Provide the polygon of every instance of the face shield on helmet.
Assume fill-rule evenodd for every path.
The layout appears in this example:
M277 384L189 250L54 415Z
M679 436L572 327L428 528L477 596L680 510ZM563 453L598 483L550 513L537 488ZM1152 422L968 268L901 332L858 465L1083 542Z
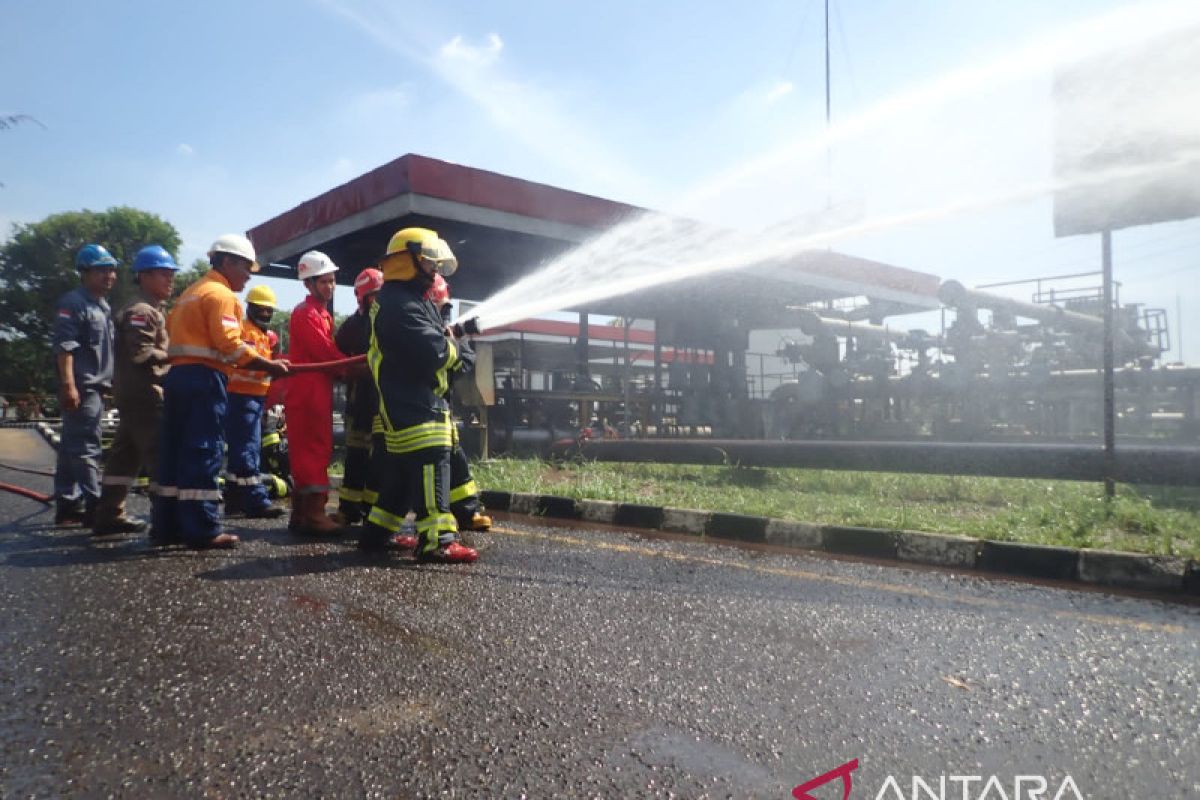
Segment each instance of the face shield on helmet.
M408 281L422 276L428 280L433 275L438 274L450 276L457 270L457 260L446 242L433 231L425 228L405 228L394 234L389 242L386 255L381 264L385 280Z

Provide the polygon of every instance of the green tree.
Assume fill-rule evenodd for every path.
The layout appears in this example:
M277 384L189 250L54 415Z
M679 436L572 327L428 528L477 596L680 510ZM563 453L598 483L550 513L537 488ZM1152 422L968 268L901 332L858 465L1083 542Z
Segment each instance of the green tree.
M189 268L176 273L173 284L172 301L176 298L187 288L192 284L201 279L210 270L210 265L206 259L196 259Z
M122 263L117 284L108 300L116 310L131 299L135 291L128 268L138 249L148 244L158 244L176 254L181 243L177 229L155 214L128 207L115 207L103 212L83 211L58 213L36 223L15 225L9 238L0 247L0 392L50 392L54 384L54 363L50 343L53 305L61 295L80 284L73 260L78 249L91 241L102 244Z

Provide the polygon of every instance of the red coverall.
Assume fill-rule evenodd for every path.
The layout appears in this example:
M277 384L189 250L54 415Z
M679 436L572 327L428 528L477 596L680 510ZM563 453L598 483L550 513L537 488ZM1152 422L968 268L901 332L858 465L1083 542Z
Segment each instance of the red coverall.
M328 468L332 455L333 374L326 372L310 372L289 376L285 400L285 410L288 430L292 474L296 494L329 493ZM289 324L289 360L296 365L345 359L333 342L333 318L321 302L310 296L293 310Z

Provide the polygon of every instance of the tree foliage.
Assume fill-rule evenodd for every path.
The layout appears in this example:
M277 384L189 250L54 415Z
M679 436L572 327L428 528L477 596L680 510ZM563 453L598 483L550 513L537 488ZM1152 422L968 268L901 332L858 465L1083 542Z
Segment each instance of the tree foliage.
M104 245L120 262L117 284L108 299L115 311L128 302L136 291L128 269L137 250L148 244L159 244L174 255L182 242L175 227L157 215L129 207L115 207L102 212L81 211L56 214L36 223L15 225L10 237L0 248L0 392L48 392L54 387L54 364L50 343L53 305L61 295L80 284L73 262L78 249L91 241Z
M204 277L210 268L208 261L201 259L196 259L190 267L176 273L173 284L172 299L178 298L181 293L192 284Z

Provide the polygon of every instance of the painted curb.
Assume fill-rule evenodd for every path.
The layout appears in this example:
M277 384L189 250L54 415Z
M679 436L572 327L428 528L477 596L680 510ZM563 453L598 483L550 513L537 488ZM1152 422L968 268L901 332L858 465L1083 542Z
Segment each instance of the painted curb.
M976 565L980 570L1056 580L1079 581L1079 569L1080 551L1076 549L1052 546L994 541L984 541L981 546L979 557Z
M899 531L896 536L897 544L897 558L903 561L949 567L974 568L976 564L981 540L969 537L913 531Z
M492 490L485 490L480 493L483 504L488 508L500 511L507 511L510 507L511 493Z
M822 548L826 551L843 554L885 559L897 559L897 532L889 530L849 526L827 526L822 526Z
M708 512L690 509L683 509L664 507L661 529L665 531L703 535L712 515Z
M623 503L619 503L612 519L613 524L656 529L661 529L664 515L662 507Z
M1184 558L1124 553L1115 551L1080 550L1079 575L1084 582L1131 588L1178 592L1183 591L1189 564Z
M608 524L613 522L615 517L618 503L612 501L594 500L581 500L580 505L580 510L583 519L588 522Z
M757 543L765 543L767 539L766 533L769 522L768 518L746 515L727 513L713 513L705 529L706 535L716 538Z
M822 533L821 526L809 523L775 519L770 519L766 527L765 535L767 543L774 545L817 550L822 548Z
M537 511L538 502L538 496L530 493L514 493L510 496L509 509L510 512L528 515L535 515Z
M578 504L574 499L548 495L542 495L537 498L537 505L536 510L539 515L551 518L573 520L581 519L581 512Z
M957 569L980 570L1009 576L1041 578L1148 591L1200 595L1200 563L1185 558L983 540L972 537L914 531L816 524L746 515L595 500L582 500L546 495L485 491L480 494L487 508L521 514L685 533L719 540L758 543Z

